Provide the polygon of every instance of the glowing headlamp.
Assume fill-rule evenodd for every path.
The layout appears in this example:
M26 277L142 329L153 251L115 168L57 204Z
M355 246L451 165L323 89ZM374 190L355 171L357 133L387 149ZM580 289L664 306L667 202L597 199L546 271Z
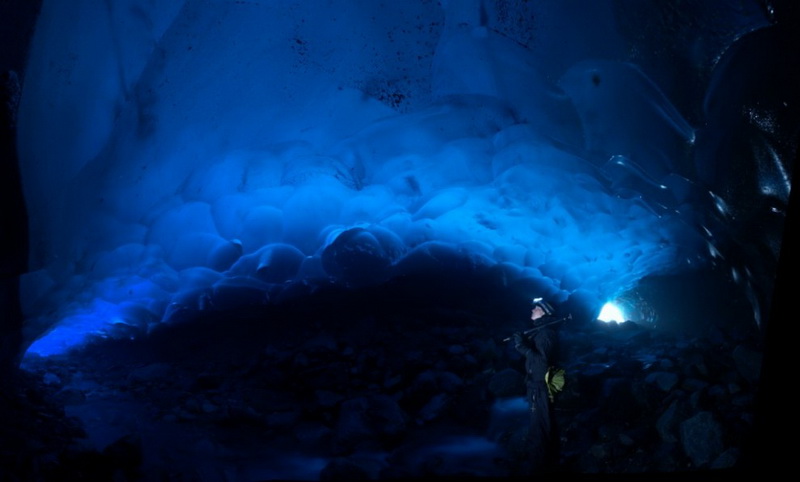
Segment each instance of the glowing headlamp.
M533 307L539 306L543 310L546 315L551 315L554 313L554 309L552 305L551 305L542 298L538 296L537 298L533 298L532 303Z

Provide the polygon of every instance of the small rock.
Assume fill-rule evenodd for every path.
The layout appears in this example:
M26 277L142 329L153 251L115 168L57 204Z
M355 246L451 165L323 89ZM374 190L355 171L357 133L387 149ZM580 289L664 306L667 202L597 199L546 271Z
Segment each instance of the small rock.
M372 478L368 471L357 464L344 458L335 458L328 463L320 472L320 481L349 480L371 480Z
M452 355L462 355L466 353L466 349L461 345L451 345L448 350L448 353Z
M692 461L695 467L701 467L707 464L720 455L723 451L722 432L718 422L714 418L712 412L704 411L681 423L680 428L681 442L685 453Z
M645 379L646 383L654 385L664 392L668 392L677 385L679 378L677 374L669 372L658 371L660 372L653 372L647 375Z
M55 374L51 372L48 372L44 374L43 379L43 383L46 385L50 386L57 385L61 385L61 379Z
M763 358L762 354L754 350L743 345L738 345L734 350L732 355L738 372L750 383L754 384L759 380Z

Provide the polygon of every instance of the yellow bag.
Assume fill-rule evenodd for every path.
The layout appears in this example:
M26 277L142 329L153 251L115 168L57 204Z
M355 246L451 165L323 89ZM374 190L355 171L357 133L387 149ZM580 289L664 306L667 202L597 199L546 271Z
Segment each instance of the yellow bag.
M550 367L545 375L545 379L550 400L553 403L555 394L563 390L565 382L565 370L560 368Z

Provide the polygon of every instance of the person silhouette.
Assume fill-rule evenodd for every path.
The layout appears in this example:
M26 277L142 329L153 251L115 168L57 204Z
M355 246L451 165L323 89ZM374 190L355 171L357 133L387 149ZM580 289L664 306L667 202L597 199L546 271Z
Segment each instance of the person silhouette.
M551 406L546 377L556 353L558 336L553 326L558 319L551 304L540 298L534 298L531 315L534 326L532 330L515 333L513 337L515 349L525 357L525 370L526 398L529 408L530 425L527 438L531 451L531 469L535 472L547 471L552 464L556 452L551 413Z

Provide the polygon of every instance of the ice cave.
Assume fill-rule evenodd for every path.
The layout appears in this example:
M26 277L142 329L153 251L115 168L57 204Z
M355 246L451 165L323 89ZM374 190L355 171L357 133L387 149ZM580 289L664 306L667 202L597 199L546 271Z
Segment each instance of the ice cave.
M790 322L785 298L792 180L800 131L800 8L789 0L8 0L0 2L0 134L1 214L0 356L0 480L218 481L509 478L565 474L581 476L738 474L762 470L771 404L775 332ZM545 464L529 461L535 448L525 359L508 339L532 333L531 300L546 299L559 351L546 362L563 375L547 406L554 442Z

